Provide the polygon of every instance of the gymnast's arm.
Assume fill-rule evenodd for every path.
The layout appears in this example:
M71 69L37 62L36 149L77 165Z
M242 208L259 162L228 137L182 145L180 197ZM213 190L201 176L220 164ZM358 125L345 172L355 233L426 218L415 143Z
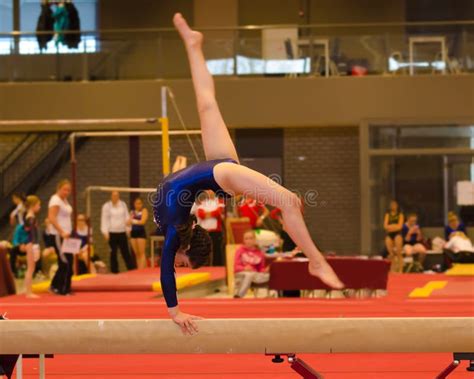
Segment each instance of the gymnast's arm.
M167 227L161 262L161 277L160 279L163 293L168 309L169 314L175 323L179 325L184 334L195 334L198 330L194 320L201 318L199 317L187 314L180 311L177 298L177 292L174 265L175 257L176 253L179 248L179 238L176 229L173 225Z

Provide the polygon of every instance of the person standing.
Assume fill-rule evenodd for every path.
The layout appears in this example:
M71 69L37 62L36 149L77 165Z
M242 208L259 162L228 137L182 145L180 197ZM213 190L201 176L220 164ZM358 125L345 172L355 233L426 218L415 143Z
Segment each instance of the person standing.
M117 250L119 249L128 270L135 269L136 265L130 253L127 232L127 227L129 220L129 214L127 204L120 199L120 195L118 191L113 191L111 194L111 200L105 203L102 208L101 219L101 231L104 237L109 244L111 251L110 265L111 265L111 273L119 273L119 268L117 256Z
M212 248L211 265L216 266L221 266L225 265L225 258L223 244L223 216L225 204L222 198L217 197L213 191L203 191L199 196L191 212L194 213L198 221L198 225L208 231L212 241Z
M13 236L13 245L18 245L15 242L21 239L21 235L25 232L23 230L24 218L26 211L24 203L25 201L25 195L18 193L14 193L12 196L12 201L15 206L14 210L10 214L10 226L14 227Z
M40 259L39 230L37 215L40 210L41 204L40 200L36 195L31 195L26 198L25 204L26 212L24 223L24 228L28 235L28 242L26 245L27 267L25 278L26 298L37 298L40 297L33 293L32 286L32 282L35 269L36 263Z
M390 203L389 208L384 217L385 245L391 264L391 270L401 272L403 267L403 259L402 255L403 245L402 229L404 224L404 216L400 209L398 202L393 199Z
M57 191L50 199L48 207L48 218L50 225L49 234L54 236L55 240L55 251L58 257L58 269L51 283L50 292L60 295L69 295L71 292L71 280L73 273L73 266L74 258L72 254L68 254L62 253L61 249L63 241L71 236L72 228L72 215L73 211L72 206L68 203L68 198L72 190L70 181L66 179L59 182L57 187Z
M144 207L143 200L138 196L134 201L134 209L131 211L129 223L131 224L131 242L132 248L136 258L137 266L140 270L146 267L146 234L145 225L148 219L148 210Z
M242 202L238 205L238 209L240 217L246 217L249 219L251 227L254 229L261 228L263 227L263 223L265 219L270 213L267 207L262 203L257 201L249 196L247 196L242 199Z

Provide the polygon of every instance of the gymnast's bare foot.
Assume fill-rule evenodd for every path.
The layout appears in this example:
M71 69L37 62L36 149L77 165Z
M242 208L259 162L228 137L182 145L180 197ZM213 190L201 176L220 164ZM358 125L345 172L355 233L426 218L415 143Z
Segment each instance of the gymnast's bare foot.
M192 30L187 23L187 22L181 14L182 13L176 13L173 18L173 22L180 35L184 42L187 48L200 47L202 43L203 39L202 33Z
M26 298L33 299L37 299L41 297L33 293L28 293L30 294L26 294Z
M319 262L315 261L310 261L309 266L309 270L310 274L317 277L327 285L334 289L343 289L344 285L339 279L331 267L325 260Z

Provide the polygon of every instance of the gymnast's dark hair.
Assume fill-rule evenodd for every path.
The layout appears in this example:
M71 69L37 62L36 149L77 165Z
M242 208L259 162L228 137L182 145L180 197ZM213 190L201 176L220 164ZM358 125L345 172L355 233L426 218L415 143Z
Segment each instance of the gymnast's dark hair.
M180 240L180 248L186 249L189 245L189 248L186 253L190 260L193 269L195 269L210 264L210 256L212 249L212 242L208 232L205 229L198 225L192 226L197 220L195 216L191 214L186 224L178 225L177 230Z

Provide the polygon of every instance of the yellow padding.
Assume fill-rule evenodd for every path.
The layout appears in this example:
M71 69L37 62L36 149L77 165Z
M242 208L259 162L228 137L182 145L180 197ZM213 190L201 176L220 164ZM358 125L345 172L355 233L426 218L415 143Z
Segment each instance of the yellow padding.
M85 279L92 278L98 276L95 274L84 274L82 275L74 276L72 277L72 281L80 281Z
M48 292L51 282L52 281L45 281L43 282L37 283L32 285L32 289L34 293L44 293ZM90 278L96 277L96 274L83 274L85 275L74 276L72 277L72 281L79 281Z
M447 281L429 281L424 287L416 288L409 294L409 298L425 298L429 297L434 290L440 289L444 288L447 284Z
M181 289L199 284L207 282L211 279L211 273L192 273L181 276L177 277L176 282L177 290ZM153 282L152 285L152 291L156 292L160 292L162 291L160 282Z
M454 276L474 276L474 264L453 264L453 266L451 269L447 270L445 274L447 275Z
M45 281L43 282L37 283L32 285L32 289L33 293L44 293L48 292L50 285L51 281Z

